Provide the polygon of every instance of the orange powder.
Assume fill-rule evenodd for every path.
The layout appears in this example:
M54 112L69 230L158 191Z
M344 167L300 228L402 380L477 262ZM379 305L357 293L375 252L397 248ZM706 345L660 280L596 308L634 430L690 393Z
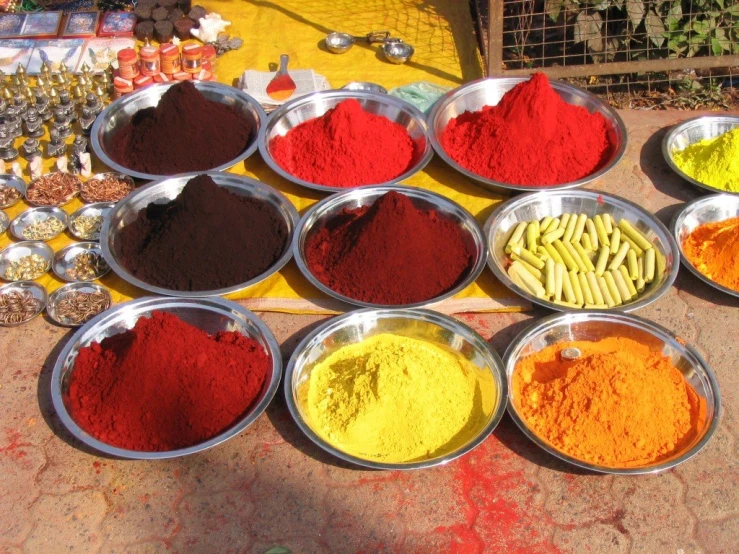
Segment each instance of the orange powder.
M597 342L575 341L550 346L521 360L516 366L513 378L513 398L519 413L536 434L564 453L588 463L611 467L629 467L645 465L668 457L694 438L699 416L699 400L696 393L666 356L634 340L625 338L608 338ZM581 357L570 361L561 358L560 351L570 347L580 349Z
M739 257L739 216L727 220L709 223L697 227L683 242L683 250L690 263L703 274L712 280L726 287L739 292L739 264L735 262Z

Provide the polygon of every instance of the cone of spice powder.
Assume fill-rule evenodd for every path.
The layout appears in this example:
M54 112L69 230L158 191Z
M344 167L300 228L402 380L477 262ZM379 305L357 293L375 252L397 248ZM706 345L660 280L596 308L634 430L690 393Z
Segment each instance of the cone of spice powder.
M372 304L391 305L405 305L428 301L447 292L463 280L473 261L473 253L462 229L453 221L434 210L418 209L406 195L393 191L383 195L370 206L344 210L308 236L305 246L305 255L308 267L315 277L329 288L346 297Z
M197 291L222 289L246 282L268 270L286 250L289 236L286 224L275 208L261 200L235 194L219 186L207 174L190 179L176 199L166 204L151 204L139 212L137 219L120 230L120 254L122 265L137 278L152 285L177 291Z

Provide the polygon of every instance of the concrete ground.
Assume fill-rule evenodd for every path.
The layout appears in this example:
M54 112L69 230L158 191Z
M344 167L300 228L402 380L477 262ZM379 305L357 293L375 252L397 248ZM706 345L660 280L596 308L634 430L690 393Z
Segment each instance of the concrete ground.
M296 553L351 552L636 552L655 553L736 552L739 548L739 386L737 334L739 301L714 291L682 268L675 285L662 299L637 313L669 328L697 347L712 366L718 378L725 408L722 423L704 452L678 468L655 476L617 477L581 473L536 449L506 416L492 436L470 454L444 467L406 473L366 471L341 465L306 440L290 418L280 392L269 410L243 435L201 454L170 461L150 463L106 459L84 450L72 441L54 414L49 397L50 372L57 355L72 332L38 318L25 326L0 331L0 500L0 552L206 553L288 551ZM622 112L629 130L629 150L619 166L594 187L629 198L650 210L667 224L677 208L700 193L671 173L662 160L659 145L667 127L692 113ZM458 315L459 319L475 327L502 354L510 339L545 311L518 314ZM300 338L323 318L263 313L288 358Z

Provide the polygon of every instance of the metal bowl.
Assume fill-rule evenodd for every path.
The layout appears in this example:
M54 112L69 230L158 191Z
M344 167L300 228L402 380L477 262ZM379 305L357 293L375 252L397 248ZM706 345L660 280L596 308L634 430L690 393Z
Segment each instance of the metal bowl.
M350 50L355 41L354 37L346 33L336 32L332 32L327 35L324 40L326 48L331 52L337 54L341 54Z
M470 328L450 317L428 310L384 309L367 309L352 312L329 320L303 339L294 352L287 366L284 384L286 400L292 416L302 431L316 444L327 452L345 461L373 469L406 470L424 468L444 464L474 449L495 429L503 414L506 403L506 384L500 359L483 338ZM473 436L463 445L442 455L425 460L402 463L386 463L373 461L348 454L323 439L314 431L300 396L300 388L308 379L314 365L343 346L354 344L381 333L386 333L423 340L462 354L479 372L481 393L490 400L490 410L485 421L480 423Z
M80 217L95 217L99 216L103 218L103 223L110 212L115 206L115 202L100 202L88 204L75 211L69 218L69 223L68 227L71 234L77 239L87 241L99 241L101 229L96 233L91 236L83 236L75 229L75 221ZM102 229L102 221L101 226Z
M683 172L676 164L674 160L674 154L699 141L717 137L739 126L739 116L725 115L708 115L689 119L671 128L662 140L662 154L669 167L685 180L702 189L713 193L720 192L728 194L739 194L739 192L724 191L704 184Z
M471 82L449 92L439 99L434 105L429 115L429 123L432 145L439 156L449 165L467 177L479 183L484 187L495 192L509 195L515 192L530 192L534 190L553 190L577 188L602 177L616 165L624 155L627 144L627 133L625 125L615 109L594 95L564 82L551 81L551 86L565 102L586 108L591 113L601 113L608 123L608 137L612 146L612 150L605 164L597 171L576 181L542 187L525 186L506 183L485 178L461 166L446 153L441 144L441 137L450 120L466 112L480 111L484 106L493 106L499 103L504 94L529 78L487 78Z
M40 206L38 207L50 206L47 204L40 204L29 199L28 198L28 192L34 188L40 181L58 173L56 172L49 172L33 180L26 188L24 198L25 202L33 206ZM76 188L74 192L61 201L52 206L60 207L66 205L79 195L81 183L80 178L76 175L69 173L66 174L76 179Z
M96 118L91 131L91 142L94 153L106 166L135 178L149 181L165 178L169 176L144 173L123 166L109 156L113 137L122 127L129 123L135 114L145 108L156 106L165 92L176 83L162 83L145 87L123 96L113 102ZM246 150L237 157L223 164L213 168L209 171L224 171L241 162L253 154L256 149L256 134L261 128L266 116L260 104L249 95L238 89L227 85L211 81L192 81L196 88L205 98L234 107L251 120L253 134L252 141ZM194 171L182 175L195 175L204 171ZM172 140L181 140L181 136Z
M0 295L15 291L20 292L29 291L34 297L40 301L39 307L35 314L30 318L20 323L14 323L4 324L0 323L0 326L9 327L14 327L26 323L43 311L47 304L47 293L44 287L33 281L19 281L0 286Z
M96 316L75 332L58 357L53 368L51 390L53 405L63 424L76 438L88 446L111 456L133 459L144 459L149 460L179 457L202 451L221 443L239 434L252 424L266 409L278 388L281 375L282 361L279 346L270 330L256 315L235 303L224 299L185 299L145 297L118 305ZM156 310L171 313L188 323L210 334L215 334L221 331L237 331L260 343L269 354L272 360L271 371L259 396L250 409L222 433L204 442L185 448L162 452L145 452L128 450L109 445L91 436L79 427L68 412L65 400L71 374L77 354L81 348L132 328L140 317L146 317Z
M411 138L417 146L417 155L411 166L407 171L391 181L361 186L372 186L389 184L401 181L410 177L425 167L434 154L429 141L429 131L425 117L418 109L404 101L385 94L346 90L330 90L299 97L277 108L270 116L266 124L260 128L258 140L260 154L272 170L289 181L301 186L324 192L337 192L347 188L321 185L300 179L287 172L271 156L269 145L273 138L284 135L293 128L302 123L321 116L344 100L356 99L368 113L385 117L407 129ZM383 137L376 137L378 141Z
M382 44L382 49L385 59L391 63L396 64L403 64L410 60L414 53L414 48L410 45L401 41L387 41Z
M489 251L488 265L498 279L512 291L534 303L559 312L568 309L532 295L514 284L505 270L508 257L504 250L511 233L518 223L524 221L539 220L548 215L557 217L565 213L585 213L590 216L607 213L617 220L624 218L645 235L666 259L665 271L659 280L655 279L645 290L637 300L611 309L628 312L639 309L653 302L666 293L676 278L679 267L679 249L668 229L654 216L637 205L621 197L596 191L582 190L536 192L517 196L498 205L489 217L484 227L484 231Z
M504 356L504 363L509 393L508 412L525 435L540 447L552 455L576 466L600 473L621 474L638 474L653 473L674 467L686 461L696 454L706 445L718 426L720 418L720 397L718 384L710 367L693 348L664 328L648 320L631 315L596 310L555 314L540 320L517 336L509 346ZM609 337L627 337L649 345L652 349L662 351L681 372L686 380L695 390L705 407L705 418L696 437L685 449L664 460L649 465L625 468L615 468L591 464L572 457L560 451L538 436L522 418L517 409L517 401L512 384L512 376L516 365L520 359L558 342L580 340L597 341Z
M0 234L2 234L8 227L10 223L10 221L9 217L4 211L0 211Z
M0 252L0 278L9 281L6 277L5 273L11 263L29 255L36 254L43 258L46 262L46 269L44 275L50 269L54 255L53 251L47 244L42 241L25 241L11 244Z
M124 173L118 172L103 172L94 175L85 182L81 184L80 196L84 203L101 203L90 199L86 192L88 186L91 181L98 181L108 176L112 176L124 181L130 185L132 191L134 190L135 184L133 179ZM112 203L122 200L120 199Z
M14 218L10 225L10 233L17 239L22 241L31 240L41 240L45 241L54 239L62 233L67 228L69 221L69 215L59 207L45 206L27 209ZM34 224L45 221L55 216L64 226L54 235L48 238L42 239L30 239L23 236L23 231Z
M739 217L739 195L717 194L699 198L688 203L673 217L671 228L679 249L681 259L684 266L700 279L709 285L729 295L739 298L739 292L724 286L712 280L697 269L684 254L683 243L686 239L698 226L708 223Z
M387 89L381 85L369 82L359 82L355 81L347 84L340 88L343 90L358 91L364 92L377 93L387 94Z
M438 194L423 189L396 185L388 185L368 188L358 188L335 194L317 203L311 207L301 220L293 239L292 248L297 265L301 272L313 285L326 294L336 299L359 306L374 308L416 308L431 305L453 296L475 281L484 268L487 255L487 250L483 233L474 217L462 207L450 200ZM322 228L326 223L346 209L354 209L373 204L378 198L391 191L398 192L408 196L416 207L427 210L432 209L452 220L461 227L474 254L474 259L463 278L456 286L440 295L422 302L405 305L386 305L370 303L348 297L333 290L320 281L311 271L305 258L305 245L308 238L316 231Z
M134 191L116 205L105 220L101 231L100 244L106 260L114 272L125 281L139 288L158 295L189 297L204 297L225 295L245 289L262 281L275 273L285 266L292 256L291 248L292 236L299 219L298 212L288 199L270 186L250 178L228 173L211 172L207 174L220 186L238 195L255 198L265 202L277 210L287 227L288 235L283 253L268 270L246 282L220 289L201 291L180 291L158 287L145 282L132 275L120 261L120 247L119 236L122 229L137 219L139 211L152 203L166 203L176 198L192 176L183 175L151 183Z
M0 174L0 185L14 188L20 192L20 196L15 200L5 204L0 204L0 208L7 208L13 206L20 200L25 197L26 183L20 178L12 174Z
M52 265L52 269L56 276L65 281L92 281L98 279L109 272L110 268L105 259L99 243L90 241L72 243L55 253ZM74 266L75 257L88 252L96 254L102 258L104 263L101 265L100 269L94 276L86 279L73 278L66 273Z
M112 304L110 292L105 288L95 283L87 282L71 282L57 289L49 295L48 302L46 307L47 313L51 319L60 325L70 327L79 327L84 323L75 323L61 317L57 311L59 301L62 299L63 295L70 292L99 293L107 297L108 301Z

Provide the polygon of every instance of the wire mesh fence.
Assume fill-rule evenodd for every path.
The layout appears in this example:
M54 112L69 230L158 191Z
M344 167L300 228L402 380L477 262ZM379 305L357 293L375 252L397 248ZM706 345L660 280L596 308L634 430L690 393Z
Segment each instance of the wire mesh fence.
M544 68L552 77L573 79L579 85L609 96L615 104L623 103L693 108L709 105L726 107L737 99L735 87L739 84L739 0L489 0L476 0L474 6L479 28L488 31L481 37L486 44L490 73L516 75Z

